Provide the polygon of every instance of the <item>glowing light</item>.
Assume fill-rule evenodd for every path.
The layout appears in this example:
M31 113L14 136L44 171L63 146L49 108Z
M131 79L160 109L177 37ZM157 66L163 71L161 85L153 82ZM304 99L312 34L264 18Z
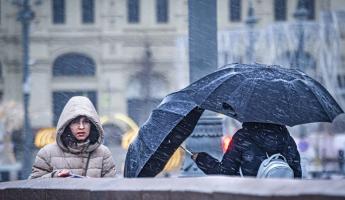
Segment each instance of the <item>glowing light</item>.
M226 135L222 137L222 144L221 142L222 146L222 149L224 153L226 152L231 142L232 137L230 135Z
M179 148L178 148L169 160L165 166L163 170L164 171L172 171L180 168L181 162L182 164L182 159L183 153L181 149Z
M54 128L42 128L41 130L40 128L35 137L34 143L37 148L41 148L48 144L51 144L55 142L56 140L56 129Z

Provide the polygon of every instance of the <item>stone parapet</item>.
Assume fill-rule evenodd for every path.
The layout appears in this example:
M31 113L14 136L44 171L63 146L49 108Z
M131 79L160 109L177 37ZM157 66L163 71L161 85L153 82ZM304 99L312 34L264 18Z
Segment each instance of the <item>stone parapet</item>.
M0 200L66 200L70 199L77 200L94 200L98 199L107 200L131 200L135 199L144 200L171 200L175 199L202 200L227 200L232 199L237 200L268 199L272 200L285 199L301 200L303 199L322 200L345 199L345 180L289 180L242 178L236 178L220 176L211 176L207 177L163 178L135 178L131 179L119 178L109 179L111 178L87 178L83 179L77 178L64 178L46 179L26 180L0 183Z

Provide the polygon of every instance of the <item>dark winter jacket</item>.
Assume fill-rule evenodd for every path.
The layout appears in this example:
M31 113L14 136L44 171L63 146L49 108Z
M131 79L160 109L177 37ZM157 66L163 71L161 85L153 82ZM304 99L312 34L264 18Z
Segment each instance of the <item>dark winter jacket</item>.
M221 162L206 153L202 152L197 156L196 163L198 166L204 173L209 174L240 175L239 170L240 166L244 176L256 176L260 165L263 160L267 158L266 153L270 156L276 153L281 153L286 158L288 163L293 170L295 178L300 178L302 175L300 163L300 156L295 142L289 133L285 126L263 123L243 123L243 127L235 133L227 151L224 155Z

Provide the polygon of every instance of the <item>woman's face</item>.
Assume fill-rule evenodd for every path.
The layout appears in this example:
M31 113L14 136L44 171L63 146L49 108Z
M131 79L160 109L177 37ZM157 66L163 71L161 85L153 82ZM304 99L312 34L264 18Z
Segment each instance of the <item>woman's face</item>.
M77 119L72 120L69 126L70 129L72 133L78 141L85 141L88 137L90 133L91 126L91 122L90 121L87 117L83 116L79 117L75 118Z

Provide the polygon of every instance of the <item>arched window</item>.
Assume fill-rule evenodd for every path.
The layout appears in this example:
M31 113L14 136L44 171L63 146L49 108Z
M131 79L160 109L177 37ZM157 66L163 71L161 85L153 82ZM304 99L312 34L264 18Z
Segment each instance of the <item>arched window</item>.
M142 73L138 73L137 75L131 78L128 85L127 96L127 107L128 115L135 121L140 125L141 125L146 121L149 116L151 112L162 100L166 96L168 91L167 87L168 85L166 81L162 75L155 73L151 75L146 75L146 76Z
M85 55L78 53L69 53L58 57L54 62L53 65L53 75L54 77L59 76L94 76L95 74L95 62L89 57Z

